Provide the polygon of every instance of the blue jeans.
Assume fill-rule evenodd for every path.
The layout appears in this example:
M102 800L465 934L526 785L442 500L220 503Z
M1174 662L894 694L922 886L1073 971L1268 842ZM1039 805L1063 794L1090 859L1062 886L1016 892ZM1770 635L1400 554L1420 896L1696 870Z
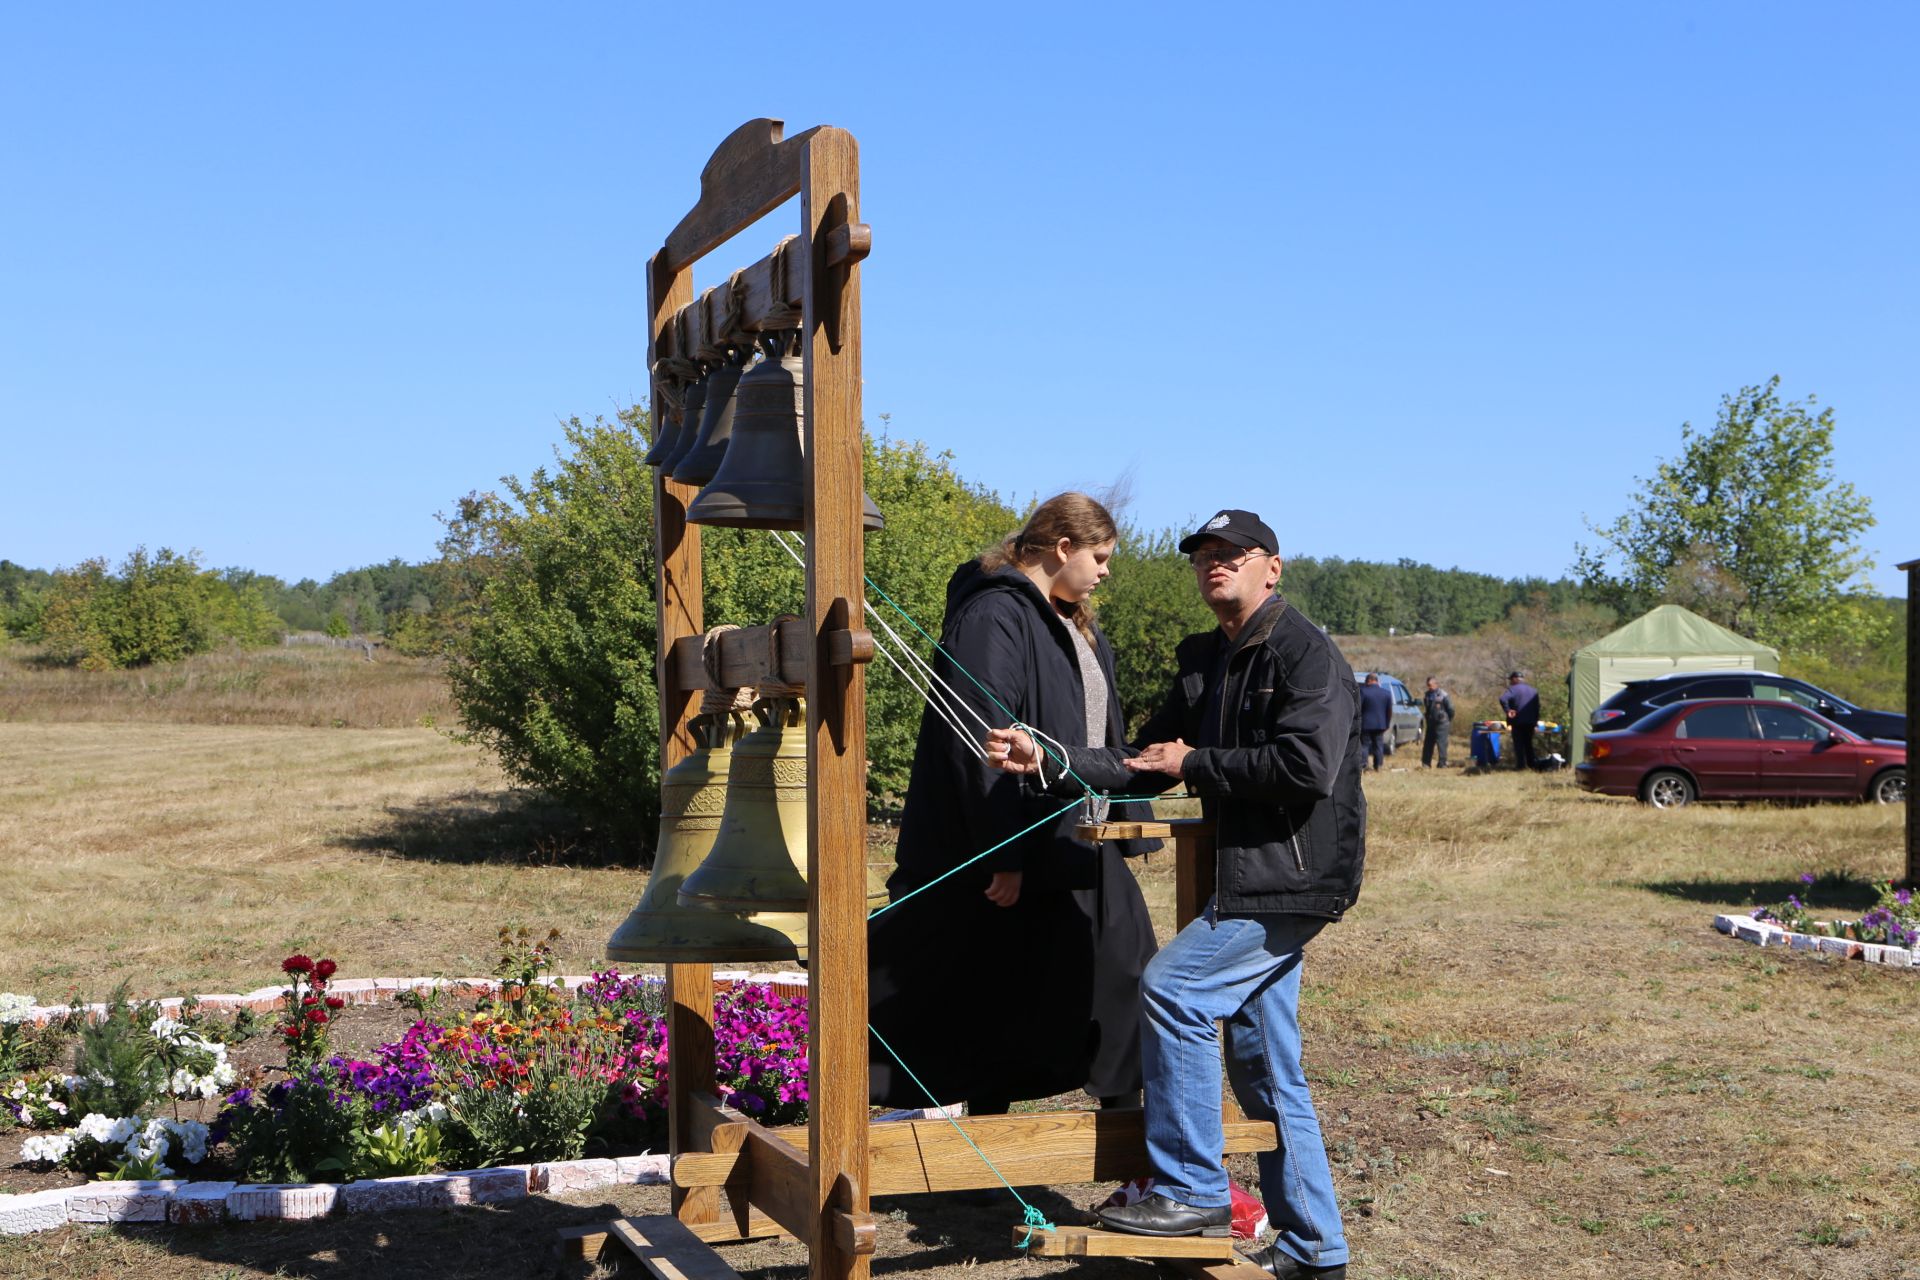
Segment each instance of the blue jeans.
M1267 915L1215 919L1212 904L1151 960L1141 981L1145 1016L1142 1032L1146 1141L1157 1193L1199 1208L1230 1204L1228 1177L1224 1169L1219 1037L1214 1020L1226 1019L1226 1068L1237 1098L1249 1118L1275 1123L1279 1146L1258 1156L1262 1195L1281 1251L1308 1265L1330 1266L1348 1261L1348 1249L1324 1144L1302 1065L1298 1007L1303 949L1326 922L1309 916Z

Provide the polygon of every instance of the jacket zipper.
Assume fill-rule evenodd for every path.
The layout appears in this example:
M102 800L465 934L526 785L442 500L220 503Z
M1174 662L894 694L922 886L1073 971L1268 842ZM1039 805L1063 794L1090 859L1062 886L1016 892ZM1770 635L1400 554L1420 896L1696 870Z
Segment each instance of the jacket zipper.
M1307 870L1299 843L1297 830L1289 833L1297 870L1304 874Z

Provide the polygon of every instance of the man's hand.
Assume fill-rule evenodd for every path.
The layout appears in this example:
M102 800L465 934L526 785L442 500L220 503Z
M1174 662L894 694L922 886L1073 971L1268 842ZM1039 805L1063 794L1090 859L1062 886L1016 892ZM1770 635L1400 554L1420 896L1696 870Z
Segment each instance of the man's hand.
M1003 908L1011 907L1017 903L1020 895L1023 873L1018 871L999 871L993 873L988 887L984 892L991 902Z
M1170 742L1151 744L1138 755L1124 760L1125 767L1131 771L1163 773L1178 778L1183 776L1184 761L1191 749L1183 740L1177 739Z
M1030 736L1019 729L991 729L984 743L987 764L991 767L1006 772L1020 774L1037 772L1038 766L1038 753ZM1014 892L1017 898L1017 883Z

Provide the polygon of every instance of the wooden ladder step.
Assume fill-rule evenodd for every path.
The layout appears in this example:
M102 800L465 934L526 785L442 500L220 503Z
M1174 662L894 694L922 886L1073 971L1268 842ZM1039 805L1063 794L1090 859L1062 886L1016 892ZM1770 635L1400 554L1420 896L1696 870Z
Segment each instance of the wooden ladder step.
M687 1226L668 1214L618 1219L591 1227L563 1229L559 1234L563 1258L604 1259L609 1251L633 1258L657 1280L741 1280L737 1272Z
M1209 1237L1198 1236L1156 1237L1074 1226L1059 1226L1050 1231L1033 1230L1029 1239L1028 1228L1021 1226L1011 1229L1014 1244L1026 1243L1026 1252L1036 1257L1139 1257L1230 1262L1236 1257L1231 1236ZM1263 1276L1267 1274L1256 1266L1254 1270Z

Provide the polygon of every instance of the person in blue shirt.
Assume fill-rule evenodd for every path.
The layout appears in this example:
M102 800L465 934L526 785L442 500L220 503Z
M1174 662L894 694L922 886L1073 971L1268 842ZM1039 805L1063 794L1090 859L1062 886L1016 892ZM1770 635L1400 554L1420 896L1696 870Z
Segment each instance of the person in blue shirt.
M1525 681L1519 671L1511 671L1508 677L1509 685L1498 701L1511 728L1514 762L1516 767L1523 770L1531 768L1533 733L1540 718L1539 697L1537 690Z
M1380 684L1378 673L1369 672L1359 691L1363 753L1371 759L1371 767L1375 772L1381 769L1384 750L1384 735L1391 731L1394 706L1392 695Z

